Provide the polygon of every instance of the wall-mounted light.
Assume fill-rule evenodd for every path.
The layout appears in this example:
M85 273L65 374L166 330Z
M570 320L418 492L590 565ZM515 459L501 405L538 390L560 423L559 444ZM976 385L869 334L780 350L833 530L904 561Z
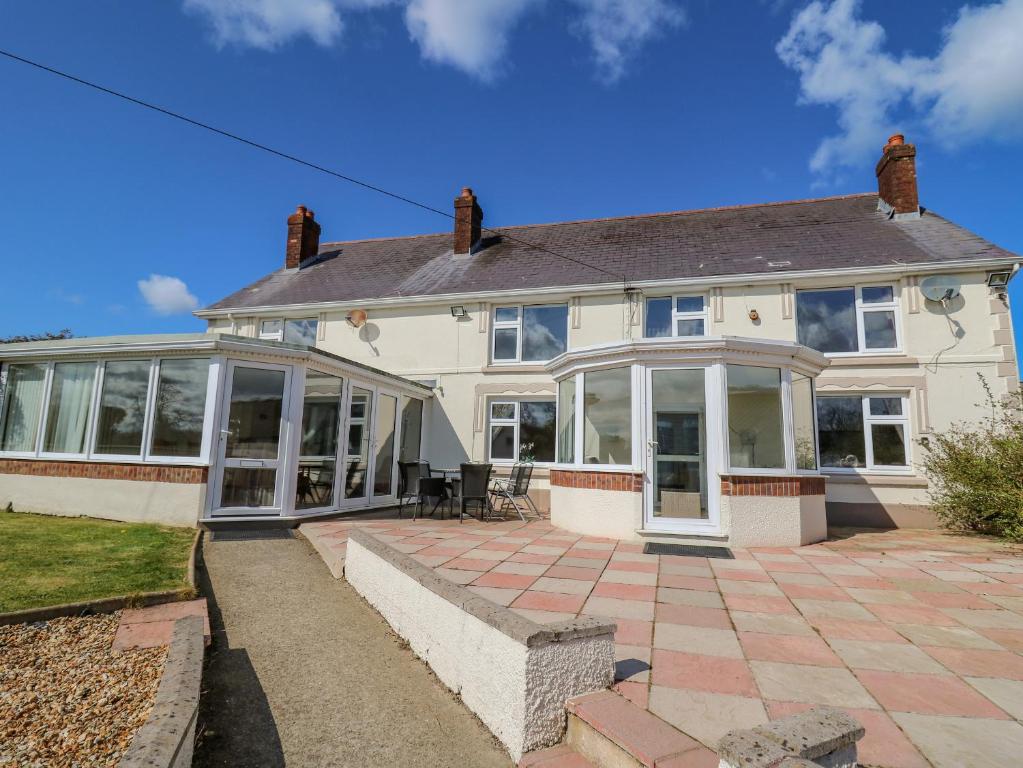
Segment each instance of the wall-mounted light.
M355 309L348 312L346 316L347 322L357 329L366 324L368 316L365 310Z
M987 279L987 285L991 288L999 289L1007 286L1011 275L1011 271L1005 270L1007 271L1001 271L989 273Z
M760 318L758 311L755 309L749 309L749 317L752 322L757 322Z
M459 318L466 317L468 314L464 306L460 305L455 305L450 307L451 316L455 318Z

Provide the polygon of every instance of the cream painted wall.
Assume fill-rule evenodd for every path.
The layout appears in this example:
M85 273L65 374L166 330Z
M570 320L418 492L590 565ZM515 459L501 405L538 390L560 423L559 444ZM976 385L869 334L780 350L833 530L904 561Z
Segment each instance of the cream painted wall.
M490 366L490 305L462 302L470 315L457 320L450 315L449 304L376 307L369 303L360 306L370 317L362 329L350 327L342 311L327 312L319 346L327 351L413 379L436 380L438 388L426 422L431 460L437 465L454 465L465 459L486 459L486 435L482 413L486 398L554 394L553 380L535 366ZM980 418L983 393L977 374L985 375L996 395L1006 392L1016 377L1004 375L1013 372L1011 337L1004 306L987 287L985 272L957 274L963 285L961 296L952 302L947 318L940 306L923 300L916 277L862 281L861 285L895 284L899 298L904 354L838 359L818 379L819 392L901 392L911 397L911 427L914 443L934 428L941 429L958 420ZM801 288L840 287L854 282L823 278L788 285L774 284L722 287L718 296L707 286L709 333L796 341L795 294ZM570 302L569 344L572 348L642 337L642 312L631 314L623 293L619 290L602 295L545 297L537 303ZM209 330L256 335L257 318L238 316L234 321L214 320ZM878 496L865 486L841 489L842 500L878 503ZM669 295L671 291L645 290L647 296ZM755 309L760 319L751 322L748 311ZM962 330L954 340L949 324ZM914 460L919 459L920 446L914 445ZM828 490L829 501L840 492Z

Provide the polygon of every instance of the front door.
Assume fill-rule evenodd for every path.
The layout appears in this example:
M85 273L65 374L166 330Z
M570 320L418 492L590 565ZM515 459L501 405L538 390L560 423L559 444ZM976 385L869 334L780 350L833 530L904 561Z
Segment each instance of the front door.
M222 515L280 514L282 505L282 466L287 424L288 398L291 371L289 367L231 361L228 366L222 426L218 448L219 461L217 482L213 492L215 513Z
M646 505L645 528L649 530L680 533L711 534L718 532L718 509L716 489L713 482L717 476L712 458L716 453L715 429L707 429L708 414L717 412L715 408L708 409L708 403L714 403L713 368L649 368L646 381L647 424Z

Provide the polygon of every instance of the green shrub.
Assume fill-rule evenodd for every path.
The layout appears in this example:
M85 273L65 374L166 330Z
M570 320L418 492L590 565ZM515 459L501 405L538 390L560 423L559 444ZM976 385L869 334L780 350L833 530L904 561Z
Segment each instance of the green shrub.
M930 481L931 503L942 525L953 530L987 533L1019 541L1023 540L1023 392L1015 392L999 400L993 396L987 383L981 376L987 400L988 415L978 422L957 423L944 432L932 435L925 443L923 467Z

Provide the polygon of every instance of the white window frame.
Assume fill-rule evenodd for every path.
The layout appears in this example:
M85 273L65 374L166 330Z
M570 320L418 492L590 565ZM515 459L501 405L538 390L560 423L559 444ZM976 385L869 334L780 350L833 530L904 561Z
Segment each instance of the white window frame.
M718 406L723 417L723 465L731 475L786 476L794 474L816 474L816 471L804 470L799 472L796 468L796 456L794 440L793 411L791 392L791 369L774 365L740 361L730 361L720 363L721 392ZM728 373L727 369L729 365L769 369L779 371L779 402L782 419L781 423L784 461L782 467L732 467L731 462L731 448L730 411L728 405Z
M516 365L531 364L538 365L545 364L549 360L522 360L524 309L529 308L551 308L556 307L565 309L565 328L566 350L570 348L569 342L570 314L568 302L554 302L541 304L508 304L494 305L492 309L493 318L490 347L490 357L492 365ZM496 347L497 331L503 329L516 329L516 352L514 360L506 358L496 359ZM517 309L517 316L515 320L497 321L497 312L501 309Z
M865 467L843 467L823 466L820 462L820 440L819 424L817 428L818 462L820 472L830 474L886 474L913 475L912 431L910 413L910 395L904 392L827 392L817 394L814 402L831 397L841 397L846 398L859 397L861 401L862 424L864 439ZM873 424L894 424L903 426L903 440L906 459L906 465L880 465L875 463L872 433ZM901 401L902 414L897 416L871 415L870 410L870 402L871 398L886 399L897 399ZM817 417L815 408L815 422Z
M648 303L653 300L671 299L671 330L670 337L677 338L700 338L709 335L709 304L707 295L702 293L689 293L685 294L676 294L669 296L654 296L644 297L643 308L643 338L659 338L647 336ZM693 335L679 336L678 331L678 320L703 320L703 333L699 335ZM700 298L702 303L702 310L680 312L677 308L679 299L690 299L692 298Z
M798 308L799 294L805 292L814 292L818 293L854 290L854 300L857 344L859 350L851 352L822 352L825 356L833 358L901 354L903 350L903 342L899 287L897 283L870 283L853 286L839 286L824 288L807 287L797 289L795 298L797 305L793 318L796 324L796 336L798 340ZM872 312L893 312L897 346L882 348L878 347L870 348L866 347L864 315ZM892 302L864 303L862 294L865 288L890 288L892 292Z
M204 465L209 463L213 418L216 408L216 394L222 359L198 354L181 356L165 357L122 357L85 360L74 358L42 361L46 370L34 452L0 451L0 457L51 460L69 460L108 463L142 462L147 464ZM171 359L204 359L209 364L206 386L206 399L200 450L198 455L181 457L159 456L152 455L151 450L155 426L156 395L161 361ZM141 452L133 454L105 454L96 451L96 446L100 401L107 363L122 360L148 360L150 365L149 382L143 426L143 443ZM56 363L93 363L96 367L90 399L91 407L86 431L84 451L80 453L45 452L43 446L52 390L53 373ZM6 371L12 365L32 363L6 362L3 367L3 377L6 382Z
M267 340L283 342L287 323L301 321L310 321L316 324L316 335L318 338L320 321L319 317L302 316L303 317L267 317L257 318L257 337L261 340ZM273 333L263 331L263 324L269 322L281 322L280 331ZM314 338L314 347L317 338Z
M555 407L554 426L554 461L538 461L533 462L535 466L550 466L556 463L557 455L557 422L558 405L557 394L552 397L496 397L487 401L486 448L487 461L499 466L510 466L520 461L521 440L520 436L521 418L521 403L539 402L548 403L553 403ZM514 431L514 455L512 459L502 458L496 458L491 455L492 447L492 431L495 426L512 426ZM510 418L494 418L493 411L495 405L514 405L514 416Z

